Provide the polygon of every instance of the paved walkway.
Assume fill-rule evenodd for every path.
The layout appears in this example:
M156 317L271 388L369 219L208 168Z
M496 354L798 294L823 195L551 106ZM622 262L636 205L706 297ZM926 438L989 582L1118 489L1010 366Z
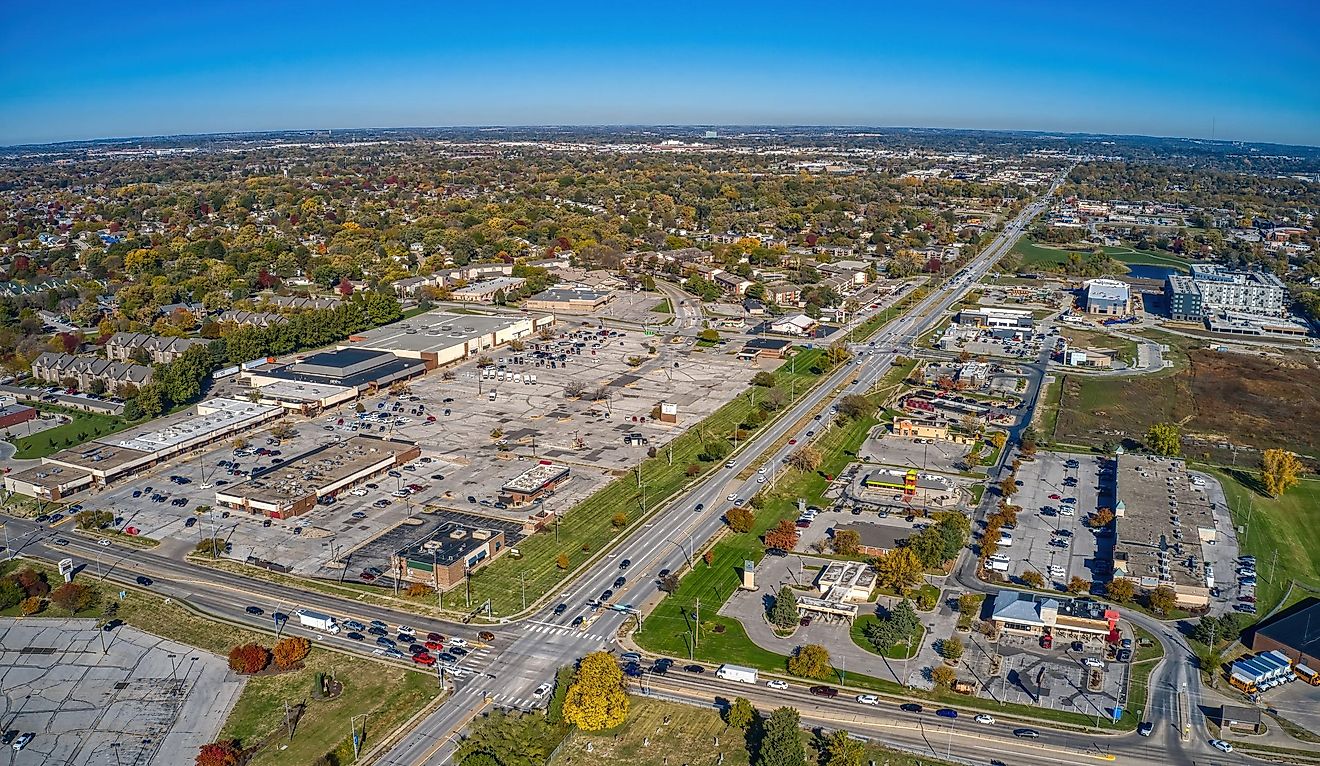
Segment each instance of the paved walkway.
M757 591L737 590L721 607L718 614L736 619L743 625L750 639L762 649L789 656L796 647L809 644L823 645L829 652L833 666L844 672L858 672L875 677L924 689L932 688L929 671L940 661L934 649L934 639L950 635L957 615L942 601L934 612L919 613L927 632L918 654L908 661L890 660L861 648L851 641L848 624L815 618L810 626L800 627L788 638L779 638L764 617L774 596L783 585L810 584L816 575L816 570L798 568L804 565L824 566L829 561L808 556L791 555L782 557L766 556L757 569ZM859 605L859 615L874 613L874 604ZM892 606L898 599L882 597L879 605Z

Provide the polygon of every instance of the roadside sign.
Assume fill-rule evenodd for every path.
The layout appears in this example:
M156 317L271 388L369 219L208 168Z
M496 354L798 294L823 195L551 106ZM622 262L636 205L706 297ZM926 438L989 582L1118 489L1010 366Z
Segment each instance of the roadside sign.
M74 567L74 561L70 558L63 558L58 563L58 570L60 575L64 578L65 582L70 582L72 578L72 574Z

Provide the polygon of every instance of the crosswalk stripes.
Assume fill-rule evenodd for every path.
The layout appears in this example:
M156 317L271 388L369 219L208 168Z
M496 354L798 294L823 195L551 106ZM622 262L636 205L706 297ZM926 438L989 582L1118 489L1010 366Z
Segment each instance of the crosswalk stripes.
M534 709L539 705L539 701L533 698L522 698L500 693L493 693L481 684L471 683L462 686L454 693L453 698L459 698L488 697L497 704L527 710Z
M530 633L548 635L567 636L600 640L604 640L603 638L577 629L566 627L559 627L543 624L529 624L524 627Z

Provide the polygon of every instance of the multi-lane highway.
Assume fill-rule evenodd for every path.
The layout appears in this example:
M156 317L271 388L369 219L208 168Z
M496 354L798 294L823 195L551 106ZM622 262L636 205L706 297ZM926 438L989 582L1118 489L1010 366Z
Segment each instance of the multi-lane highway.
M459 683L459 693L419 725L379 762L388 766L414 766L447 762L452 752L452 735L486 703L484 688L498 691L505 699L527 699L535 687L550 678L558 667L590 651L609 645L626 614L592 609L603 590L613 589L615 603L639 603L653 590L660 570L681 571L693 554L722 527L722 515L739 500L747 500L760 488L754 466L778 467L796 446L787 443L793 438L801 444L811 441L806 432L825 428L809 415L848 394L866 391L887 372L896 357L957 300L1010 248L1030 221L1046 207L1045 198L1032 203L1006 225L1001 235L966 266L959 276L933 290L878 334L875 351L841 367L734 455L729 466L667 505L600 562L583 573L535 614L511 628L522 633L492 664L491 675ZM582 630L572 627L577 617L594 615L595 619ZM612 587L620 575L629 581L621 588ZM568 605L560 614L554 614L555 605ZM626 570L619 568L625 559L630 563Z
M532 690L552 678L555 670L590 651L610 646L626 614L598 608L601 592L612 588L614 603L640 605L654 590L659 571L681 571L721 527L724 511L762 488L756 468L765 465L769 481L795 447L812 440L808 433L828 427L810 417L846 395L868 391L914 343L1006 253L1032 219L1044 209L1058 182L1044 196L1028 206L952 280L937 286L874 337L874 341L735 453L729 464L664 507L612 551L528 615L495 628L496 638L464 660L466 673L452 680L453 694L373 762L393 766L417 766L449 762L456 734L489 704L528 708L538 703ZM111 581L131 582L140 574L154 579L151 588L233 621L270 628L269 614L304 607L366 622L376 619L476 641L476 627L458 625L317 592L210 570L148 551L105 545L70 534L67 546L53 545L54 533L30 522L10 519L7 527L13 551L55 560L69 555ZM865 711L849 700L823 701L796 690L783 693L751 687L738 693L769 705L789 700L803 709L805 721L844 727L908 749L939 755L937 742L977 759L1035 763L1088 763L1115 751L1136 758L1157 742L1157 738L1100 738L1079 734L1048 732L1046 749L1013 736L1012 727L982 727L970 735L971 722L950 727L885 711ZM655 692L698 704L707 704L714 695L729 695L730 686L705 676L688 678L664 677L649 679ZM1158 720L1169 723L1178 699L1168 691L1186 682L1194 694L1196 679L1187 677L1182 644L1169 672L1159 674L1162 691L1151 695ZM370 651L373 646L315 633L320 641L351 651ZM1171 646L1182 643L1155 620L1136 620ZM697 321L682 304L683 294L668 292L680 325ZM973 570L962 567L956 576L962 585L977 588ZM1183 744L1175 733L1159 743L1178 751ZM1196 749L1196 763L1213 763L1212 754ZM1204 719L1196 719L1193 743L1200 735ZM261 617L248 613L250 605L263 608ZM1162 751L1149 762L1168 762ZM1181 753L1174 763L1191 763ZM622 587L614 587L618 577L627 578Z

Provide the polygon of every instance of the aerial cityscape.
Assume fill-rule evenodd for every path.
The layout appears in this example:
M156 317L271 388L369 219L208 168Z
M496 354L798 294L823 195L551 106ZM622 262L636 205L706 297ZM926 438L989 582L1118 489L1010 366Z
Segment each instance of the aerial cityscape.
M1320 61L1315 9L1295 4L1089 8L944 2L930 8L758 5L424 7L331 3L314 9L239 3L231 7L13 8L0 40L0 645L0 761L17 766L1082 766L1320 765ZM1258 9L1274 32L1223 54ZM106 48L111 23L134 52Z

